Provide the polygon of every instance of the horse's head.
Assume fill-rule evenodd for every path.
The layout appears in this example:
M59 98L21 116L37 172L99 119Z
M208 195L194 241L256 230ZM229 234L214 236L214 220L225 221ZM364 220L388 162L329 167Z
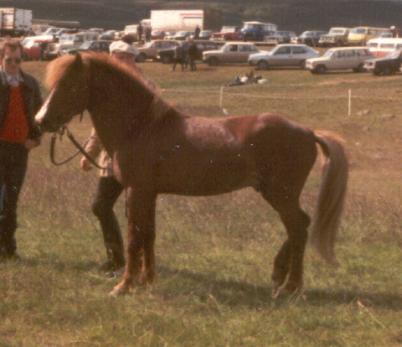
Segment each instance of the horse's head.
M80 54L74 56L69 56L58 58L49 65L47 71L47 81L51 88L51 91L45 102L34 118L43 131L53 132L57 130L63 125L69 122L74 116L83 112L87 107L89 94L87 74L85 65Z

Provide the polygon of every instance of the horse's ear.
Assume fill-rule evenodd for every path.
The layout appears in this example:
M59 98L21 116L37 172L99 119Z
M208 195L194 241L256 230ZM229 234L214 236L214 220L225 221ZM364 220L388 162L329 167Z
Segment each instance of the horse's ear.
M82 57L80 53L78 53L77 52L76 57L74 61L74 65L76 66L79 66L80 67L83 63Z

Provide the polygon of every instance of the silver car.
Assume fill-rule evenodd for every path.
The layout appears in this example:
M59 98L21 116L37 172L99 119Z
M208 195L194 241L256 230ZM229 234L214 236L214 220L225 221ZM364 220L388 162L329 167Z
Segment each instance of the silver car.
M310 70L313 73L324 73L329 70L346 70L351 69L355 72L360 72L364 71L364 62L373 57L367 47L356 46L358 47L346 47L332 48L328 50L324 53L322 57L308 59L306 62L306 69Z
M258 48L252 43L246 42L228 42L218 50L203 51L203 61L210 65L217 65L223 63L246 63L250 55L254 53L259 52Z
M248 59L249 64L258 68L256 69L267 69L271 67L297 67L304 68L306 59L317 57L319 56L319 52L308 46L303 44L282 44L277 46L270 51L265 51L258 53L250 55Z

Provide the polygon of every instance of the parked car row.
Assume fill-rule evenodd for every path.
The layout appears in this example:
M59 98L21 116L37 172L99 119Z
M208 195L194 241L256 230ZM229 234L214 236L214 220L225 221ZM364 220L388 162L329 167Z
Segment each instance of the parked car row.
M213 33L209 31L201 31L199 35L209 39L193 40L196 44L198 53L197 59L201 60L210 65L217 65L227 63L248 63L258 69L267 69L277 67L292 67L305 68L315 74L323 73L327 71L336 70L350 69L356 72L369 71L376 75L389 75L399 71L401 64L402 39L384 37L368 41L368 47L362 46L347 46L328 49L322 56L312 46L318 45L325 46L343 46L352 32L356 40L360 43L364 35L388 34L383 28L360 27L354 31L344 27L333 27L327 35L320 31L308 31L297 37L291 31L277 31L266 22L266 26L257 30L264 30L266 42L270 40L277 45L270 51L262 51L253 43L244 41L244 31L238 27L224 27L220 33ZM50 28L42 34L37 36L27 37L22 41L25 59L43 59L46 51L46 58L50 58L65 54L74 54L85 51L108 52L109 46L112 40L100 39L112 37L115 31L90 30L78 32L71 29L55 28ZM138 51L137 62L143 62L148 59L158 60L164 63L171 63L174 59L176 47L180 45L187 45L186 38L191 36L192 32L183 32L175 34L176 39L168 40L164 39L154 40L137 47ZM246 22L250 30L258 26L258 22ZM54 36L58 34L58 41L54 42ZM229 41L239 36L241 40ZM280 43L290 41L303 43ZM216 40L209 40L210 36ZM385 53L391 53L384 57ZM375 59L378 54L380 58Z
M314 74L321 74L328 71L339 70L351 70L355 72L369 71L377 75L390 75L400 70L402 59L402 51L398 50L383 58L374 58L368 48L359 46L353 47L340 47L328 49L321 57L319 52L312 48L304 44L279 44L270 51L260 51L254 44L245 42L231 42L226 44L217 50L205 51L202 54L203 61L210 65L215 65L227 63L239 63L246 62L260 70L278 67L296 67L309 70Z

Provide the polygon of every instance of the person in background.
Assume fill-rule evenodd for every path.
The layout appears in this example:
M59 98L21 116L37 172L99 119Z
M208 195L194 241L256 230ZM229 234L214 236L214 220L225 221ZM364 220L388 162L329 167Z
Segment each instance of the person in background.
M147 42L151 41L152 34L152 30L151 26L147 26L145 29L145 39Z
M186 63L186 59L185 48L183 44L184 43L181 43L174 48L173 62L172 71L175 71L177 64L180 64L181 68L181 71L184 71Z
M188 62L191 71L195 71L197 69L195 61L196 61L198 54L198 49L196 43L193 39L189 39L188 44Z
M116 202L123 190L123 186L117 181L113 174L113 166L112 160L103 147L94 129L92 129L90 137L85 147L85 149L90 156L94 158L98 158L98 162L101 167L99 179L95 196L92 205L92 211L98 219L100 223L106 250L107 259L105 263L101 266L101 270L107 272L113 272L122 268L125 265L123 241L119 224L113 209ZM123 41L115 41L110 46L110 55L115 59L125 64L131 68L141 73L141 71L136 67L135 58L138 52L133 46ZM87 157L81 157L80 166L82 170L87 171L91 170L92 166Z
M141 42L143 37L143 27L141 23L139 23L137 27L137 38L138 42Z
M40 60L44 61L48 59L49 47L49 43L46 41L44 41L39 44L40 50Z
M23 49L19 41L7 39L2 44L0 51L1 68L0 75L0 193L0 259L18 259L15 234L17 227L17 206L20 192L26 174L29 151L40 144L40 131L34 122L34 116L43 103L38 83L35 78L23 71L21 67Z
M197 25L194 32L194 39L199 39L199 37L201 30L199 26Z

